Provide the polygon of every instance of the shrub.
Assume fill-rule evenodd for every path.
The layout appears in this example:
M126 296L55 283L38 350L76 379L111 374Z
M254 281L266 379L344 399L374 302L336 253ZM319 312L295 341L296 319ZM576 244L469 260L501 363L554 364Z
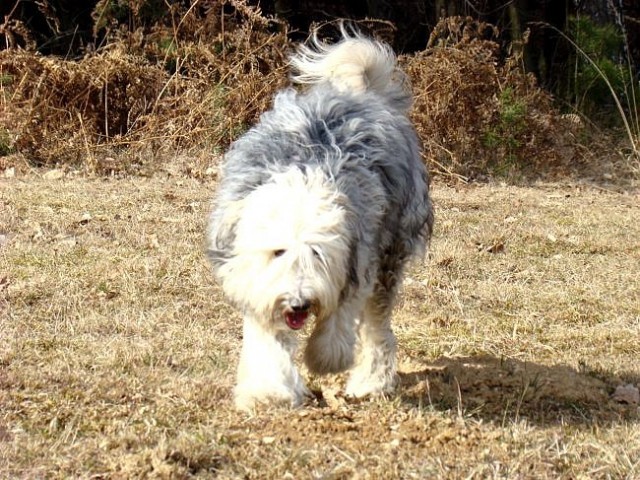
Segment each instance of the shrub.
M403 63L412 83L415 99L412 116L424 143L426 160L434 170L452 175L472 177L487 173L506 175L516 172L531 175L550 174L566 170L574 159L575 123L560 115L553 106L551 97L538 86L533 76L523 73L520 59L516 56L501 60L497 43L487 37L487 25L467 18L453 17L442 21L447 24L437 26L435 32L443 37L425 51L404 58Z
M597 25L590 17L571 18L570 29L573 33L575 44L583 53L576 53L574 68L570 70L568 101L579 111L589 118L599 123L612 125L619 124L620 117L613 100L612 93L622 99L628 113L632 111L632 105L640 103L640 92L633 88L633 74L624 55L624 36L614 24Z
M155 24L147 29L113 28L107 35L105 47L76 61L41 56L29 51L7 50L0 52L0 73L16 79L4 88L0 125L16 137L15 148L35 165L68 164L87 167L91 170L129 170L195 149L220 149L229 143L269 105L274 91L287 80L284 74L285 54L288 43L284 30L268 31L272 22L261 17L258 10L250 8L239 2L219 1L207 2L210 8L203 11L170 9L169 15L178 15L178 21ZM117 24L117 20L105 18L123 12L106 9L99 17L106 25ZM100 2L96 8L110 5L114 2Z

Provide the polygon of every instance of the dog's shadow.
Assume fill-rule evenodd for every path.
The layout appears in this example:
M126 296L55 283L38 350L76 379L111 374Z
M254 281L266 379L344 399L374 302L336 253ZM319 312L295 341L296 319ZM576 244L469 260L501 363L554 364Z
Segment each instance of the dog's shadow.
M433 361L420 361L420 368L401 368L398 394L402 402L415 406L445 410L456 410L462 414L494 421L509 421L525 419L531 423L542 424L559 421L575 424L605 423L626 420L638 420L640 416L638 406L633 403L625 402L625 398L614 394L617 386L630 383L638 385L640 377L633 373L618 375L581 366L578 370L566 365L550 366L510 359L502 359L486 355L468 357L444 358Z

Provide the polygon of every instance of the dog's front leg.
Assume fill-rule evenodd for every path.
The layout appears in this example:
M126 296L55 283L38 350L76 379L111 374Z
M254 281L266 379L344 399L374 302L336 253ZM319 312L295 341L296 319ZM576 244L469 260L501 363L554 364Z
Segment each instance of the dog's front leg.
M272 329L269 325L247 315L244 320L243 333L243 342L237 375L237 384L234 392L236 407L242 410L252 410L257 403L281 403L297 406L301 404L309 392L295 366L292 358L296 349L296 340L294 335L287 331Z
M310 336L304 354L304 361L311 372L322 375L332 373L339 373L351 367L354 360L354 351L356 340L356 332L355 319L357 308L352 305L343 307L331 316L318 321L313 332Z

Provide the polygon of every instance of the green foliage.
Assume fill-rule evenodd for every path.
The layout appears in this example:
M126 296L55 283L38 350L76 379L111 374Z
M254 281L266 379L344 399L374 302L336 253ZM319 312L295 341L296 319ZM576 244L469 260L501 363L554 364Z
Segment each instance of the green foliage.
M94 31L98 31L107 27L112 24L133 24L138 26L146 22L150 25L163 19L167 11L167 6L163 0L144 0L140 1L130 0L101 0L96 5L92 13L94 24Z
M8 130L3 127L0 127L0 156L5 156L11 154L14 150L11 144L11 139Z
M0 87L8 86L12 84L14 80L14 76L13 75L5 74L0 74Z
M497 174L502 170L507 169L518 161L517 151L522 145L520 138L526 130L526 125L527 107L524 101L518 97L513 88L508 87L501 91L498 100L498 116L497 121L490 126L485 132L482 138L483 143L485 147L493 151L503 153L499 156L505 160L507 165L497 165Z
M157 46L159 50L165 58L165 68L168 72L172 73L176 71L178 66L177 59L179 52L174 38L170 36L162 36L157 42Z
M616 109L611 89L622 101L629 108L633 103L632 73L628 65L628 61L623 54L624 39L622 34L616 26L611 24L598 25L589 17L571 18L570 29L573 33L575 43L585 54L576 55L570 81L571 88L570 95L572 104L580 111L593 120L610 124L619 121L619 113ZM589 62L585 55L589 57L593 63ZM636 100L640 100L636 91ZM611 88L606 84L608 79Z

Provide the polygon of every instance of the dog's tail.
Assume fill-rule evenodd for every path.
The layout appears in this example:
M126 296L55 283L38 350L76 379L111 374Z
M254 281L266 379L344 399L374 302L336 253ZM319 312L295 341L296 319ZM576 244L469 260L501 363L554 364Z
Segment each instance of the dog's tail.
M408 107L410 97L405 76L398 68L395 54L389 46L354 32L350 33L342 27L342 40L335 44L330 45L320 41L314 32L308 45L302 45L290 61L297 73L292 77L295 82L303 84L312 84L329 83L341 92L363 93L369 91L374 91L389 99L403 100L404 107Z

